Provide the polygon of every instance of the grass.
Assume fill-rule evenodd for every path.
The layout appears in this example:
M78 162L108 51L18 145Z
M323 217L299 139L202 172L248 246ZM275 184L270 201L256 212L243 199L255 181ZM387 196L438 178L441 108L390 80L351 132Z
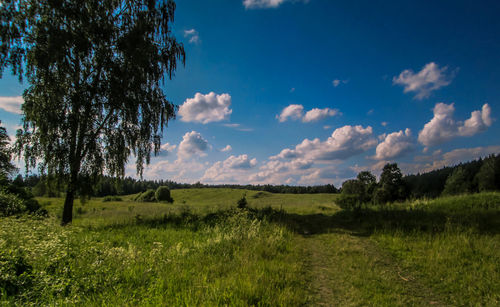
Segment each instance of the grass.
M500 304L500 193L486 193L391 204L382 208L368 207L356 212L340 210L334 203L337 196L328 194L296 195L225 189L172 190L173 204L132 202L134 195L122 197L120 201L93 199L85 203L75 202L75 219L72 226L63 228L57 225L63 199L38 199L50 213L50 218L13 217L0 219L0 273L1 303L9 305L176 305L296 306L307 305L378 306L382 305L413 306L443 305L456 306L471 305L494 306ZM236 203L245 193L250 210L236 210Z

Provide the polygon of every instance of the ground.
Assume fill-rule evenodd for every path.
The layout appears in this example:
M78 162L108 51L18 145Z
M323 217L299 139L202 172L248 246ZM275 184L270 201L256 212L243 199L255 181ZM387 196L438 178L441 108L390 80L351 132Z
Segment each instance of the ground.
M89 305L115 304L120 305L170 305L353 306L424 306L499 305L500 299L500 193L487 193L392 204L383 208L369 207L357 212L340 210L335 204L336 194L295 195L225 189L172 190L174 204L132 202L133 196L124 196L121 201L106 202L101 199L93 199L85 203L76 202L74 224L68 227L60 227L58 221L63 200L58 198L39 198L40 203L51 213L49 218L18 217L0 218L1 303L12 305L54 305L66 304ZM250 208L244 210L236 209L236 203L245 194Z

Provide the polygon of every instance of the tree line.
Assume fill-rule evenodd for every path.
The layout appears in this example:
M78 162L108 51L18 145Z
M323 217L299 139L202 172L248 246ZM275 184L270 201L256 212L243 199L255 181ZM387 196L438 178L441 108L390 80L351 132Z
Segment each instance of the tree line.
M107 176L102 176L90 186L83 189L87 195L94 197L101 197L119 195L127 195L141 193L150 190L155 190L160 187L165 186L171 190L178 189L209 188L222 188L241 189L259 191L264 191L274 193L301 194L332 193L338 193L339 191L333 184L306 186L270 185L252 185L224 184L218 185L204 184L199 182L191 184L187 183L180 183L170 180L147 180L131 178L132 177L119 178ZM12 180L16 185L30 188L34 196L60 197L64 196L66 189L65 181L55 176L46 176L32 175L23 177L19 175Z
M364 204L368 203L381 205L390 202L421 198L432 198L444 195L452 195L500 190L500 154L496 155L493 154L487 157L464 163L451 167L447 167L421 174L403 176L396 163L385 165L378 182L373 174L367 171L360 172L356 178L343 182L341 190L341 196L338 202L340 206L349 209L358 209Z

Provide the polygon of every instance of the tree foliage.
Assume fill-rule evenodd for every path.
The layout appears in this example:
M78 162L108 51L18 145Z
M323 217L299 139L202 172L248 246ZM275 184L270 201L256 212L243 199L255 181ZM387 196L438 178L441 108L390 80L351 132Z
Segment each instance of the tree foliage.
M477 183L479 191L492 191L500 189L500 155L496 156L492 155L487 158L483 160L483 163L477 174L475 176L475 180Z
M394 201L406 199L407 195L407 190L401 171L396 163L389 163L384 166L381 174L379 182L374 194L374 202L381 204Z
M444 195L453 195L462 194L466 193L471 192L471 182L467 178L467 174L465 168L461 166L461 167L456 168L446 181L445 186L443 192Z
M38 161L42 173L55 174L67 181L67 190L63 216L63 224L71 222L74 195L82 185L82 177L87 182L104 172L110 175L123 176L130 154L135 154L137 172L142 175L144 164L149 164L151 152L158 153L164 126L175 117L175 106L167 100L160 86L166 77L172 78L179 61L185 62L184 46L173 37L170 24L174 19L175 2L168 0L159 1L145 0L125 0L81 1L59 0L42 1L30 0L12 1L3 1L0 7L1 27L0 70L10 66L14 74L27 78L29 85L23 95L23 131L18 133L17 152L24 157L28 168L35 167Z
M16 169L15 167L11 162L11 151L9 147L9 143L10 139L5 128L5 127L0 126L0 173L0 177L6 177L10 174ZM1 119L0 121L0 125L1 125Z
M368 171L363 171L358 174L357 178L345 181L342 186L342 191L337 203L341 208L351 210L356 210L360 209L362 204L365 203L371 202L373 197L373 192L376 186L376 177Z

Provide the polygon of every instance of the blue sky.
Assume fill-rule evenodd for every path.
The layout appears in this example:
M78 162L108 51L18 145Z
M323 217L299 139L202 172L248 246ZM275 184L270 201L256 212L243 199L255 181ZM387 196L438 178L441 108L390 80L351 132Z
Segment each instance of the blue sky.
M333 183L337 186L361 170L369 170L377 174L386 162L397 162L405 173L421 172L500 152L498 113L500 105L500 2L496 1L351 1L312 0L306 1L268 0L196 1L178 1L173 34L186 45L186 66L178 69L173 80L165 84L165 92L168 98L180 107L176 120L171 122L165 132L162 152L145 171L144 177L150 179L169 179L183 182L277 184L305 185ZM16 114L24 86L6 74L0 81L0 118L12 135L21 115ZM127 168L127 175L135 175L135 166L131 163Z

